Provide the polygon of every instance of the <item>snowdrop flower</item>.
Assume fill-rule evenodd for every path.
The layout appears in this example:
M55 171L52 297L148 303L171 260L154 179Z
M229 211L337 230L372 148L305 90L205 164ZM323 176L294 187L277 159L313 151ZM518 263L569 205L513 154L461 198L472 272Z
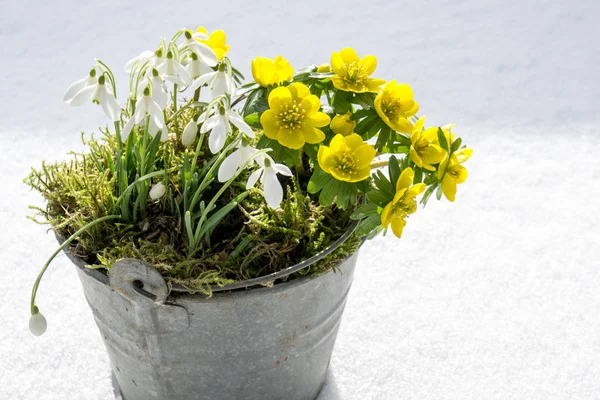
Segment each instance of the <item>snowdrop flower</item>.
M91 86L97 83L96 73L97 73L94 67L90 72L87 77L81 79L75 82L70 86L65 94L63 99L65 103L69 103L77 93L86 87Z
M212 49L207 45L198 41L199 40L207 40L208 36L202 32L193 32L186 30L184 34L185 40L179 47L180 52L187 49L198 56L202 63L211 67L217 66L217 56L213 49Z
M120 107L114 96L111 85L106 85L106 79L104 75L101 75L98 79L96 83L91 84L84 87L72 96L68 104L75 106L82 105L87 100L91 99L93 103L101 105L106 115L113 121L120 121Z
M160 108L164 109L167 104L169 96L168 95L166 86L164 82L160 76L158 71L153 67L152 72L151 82L153 86L153 100L158 104Z
M242 167L246 165L246 164L257 151L258 150L249 145L248 141L244 138L236 150L227 156L220 166L218 173L218 180L221 182L225 182L232 178L238 171Z
M140 66L147 62L149 67L153 67L159 64L163 57L163 51L162 46L159 49L153 52L151 51L145 51L133 58L128 61L125 66L125 71L129 73L137 63L138 66Z
M40 336L46 332L47 326L47 322L44 316L38 311L30 317L29 328L32 334L36 336Z
M155 200L159 199L163 197L166 191L166 189L165 185L161 182L159 182L152 187L149 193L150 199Z
M194 80L188 88L193 91L206 84L210 87L213 98L226 94L233 96L236 88L233 78L225 72L225 65L222 63L217 71L213 71L205 74Z
M268 206L274 209L278 208L283 198L283 189L277 177L277 174L281 174L287 176L292 176L291 170L285 165L275 163L271 157L266 155L262 158L257 158L256 161L261 167L252 173L249 178L246 185L247 190L254 187L259 178L263 186L264 195Z
M213 72L212 66L205 63L196 53L192 52L190 56L187 59L185 63L185 67L188 72L193 79L197 78L208 73Z
M148 129L152 136L155 136L158 132L162 130L161 140L168 140L168 132L165 125L163 112L161 108L152 97L150 93L150 88L146 87L142 95L138 99L136 103L134 115L129 120L126 124L121 135L123 142L126 141L134 125L139 125L143 123L148 115L150 117L150 121Z
M201 128L200 132L203 133L211 131L209 138L209 148L212 153L215 154L222 149L226 141L227 135L232 132L231 125L232 124L238 128L243 133L252 138L254 137L254 133L252 129L244 120L241 116L232 110L226 109L221 105L219 105L218 113L205 120Z
M159 72L163 79L172 82L181 86L188 86L192 82L192 78L187 70L178 62L173 58L173 53L169 51L166 58L157 66L156 65L156 70Z
M182 141L183 146L188 147L193 144L196 138L198 130L198 122L196 121L192 118L188 123L184 129L182 135L181 141Z

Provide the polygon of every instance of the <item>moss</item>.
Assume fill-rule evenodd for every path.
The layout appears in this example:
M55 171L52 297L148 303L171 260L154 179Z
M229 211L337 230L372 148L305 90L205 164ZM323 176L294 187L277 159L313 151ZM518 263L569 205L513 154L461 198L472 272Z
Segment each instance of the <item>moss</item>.
M165 277L169 284L179 284L193 291L210 292L209 284L220 285L267 275L305 260L327 248L345 232L350 224L350 211L318 205L315 198L299 188L306 187L306 176L302 174L282 181L288 192L279 210L273 210L266 206L261 192L256 189L217 225L210 237L210 241L194 252L189 251L184 233L181 229L181 218L173 200L181 191L178 168L168 176L172 193L159 201L150 202L143 216L130 223L109 221L97 225L73 243L71 251L94 268L109 270L112 264L122 258L131 257L143 260L153 265ZM36 208L45 223L49 223L61 236L69 236L87 223L101 216L118 212L115 179L111 172L116 145L113 137L106 134L102 140L92 139L83 142L90 148L90 153L74 155L71 161L45 165L33 170L25 182L43 195L47 203L45 208ZM308 275L318 275L327 272L357 250L361 241L353 235L335 251L318 262L294 274L290 278ZM160 144L156 161L160 168L166 169L182 164L182 155L186 151L177 140ZM243 191L248 172L244 172L237 183L225 193L218 206L225 204ZM209 199L221 186L214 183L205 193ZM200 149L198 169L206 165L203 155L206 149ZM179 124L183 125L191 116L181 115Z

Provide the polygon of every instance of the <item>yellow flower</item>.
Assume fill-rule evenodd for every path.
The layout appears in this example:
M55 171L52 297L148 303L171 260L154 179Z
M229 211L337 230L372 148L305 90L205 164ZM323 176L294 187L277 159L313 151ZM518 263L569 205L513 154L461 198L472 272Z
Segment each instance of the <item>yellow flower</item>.
M331 66L328 64L322 64L318 66L316 72L319 73L326 73L331 72Z
M400 238L406 222L405 218L410 214L415 213L417 208L417 204L415 198L425 190L425 184L421 183L411 186L414 178L414 172L411 168L407 168L402 171L396 185L396 193L392 201L385 206L382 212L381 217L382 224L386 230L391 225L393 233L396 237Z
M404 133L410 133L413 128L412 123L407 119L416 114L419 108L418 104L413 100L413 92L409 85L403 84L397 84L394 80L387 83L383 89L376 97L374 101L374 106L378 114L387 125L396 131Z
M376 154L376 150L370 145L364 142L359 135L354 133L348 136L344 136L338 133L331 141L329 147L325 146L320 146L318 153L318 162L323 171L331 175L338 180L349 182L357 182L369 178L371 170L370 165Z
M291 81L294 71L294 69L284 57L277 56L274 60L262 57L256 57L252 62L252 74L256 82L261 86L266 87L270 85L279 85L286 81Z
M201 25L196 31L203 33L208 36L208 40L198 40L198 42L205 44L211 48L215 53L218 60L221 60L228 52L231 46L226 44L226 36L225 32L221 30L217 30L213 32L209 35L206 29Z
M331 78L334 86L341 90L359 93L366 92L377 92L386 81L382 79L368 78L375 70L377 65L377 60L375 56L369 55L360 59L354 49L350 48L345 48L338 52L334 52L331 57L331 66L336 75Z
M436 164L441 162L445 155L445 152L439 145L437 133L439 128L434 127L423 130L425 119L425 117L421 117L415 124L411 138L410 136L411 142L410 153L412 161L418 166L427 170L434 171L435 169L431 164Z
M269 93L268 101L270 109L265 111L260 117L260 121L263 127L265 135L271 139L276 140L282 145L292 149L301 149L305 143L315 144L324 140L325 134L319 128L329 125L330 117L319 110L321 106L320 99L316 96L311 94L307 86L301 83L294 83L286 87L277 87Z
M343 115L337 115L331 120L330 128L333 132L337 134L341 134L347 136L353 133L357 125L356 121L351 120L350 118L352 114L351 113L347 113Z
M454 202L457 189L457 184L463 183L467 179L468 173L466 169L461 164L468 160L472 154L473 150L466 148L454 152L449 158L447 153L440 165L438 171L438 179L442 179L442 192L449 201Z

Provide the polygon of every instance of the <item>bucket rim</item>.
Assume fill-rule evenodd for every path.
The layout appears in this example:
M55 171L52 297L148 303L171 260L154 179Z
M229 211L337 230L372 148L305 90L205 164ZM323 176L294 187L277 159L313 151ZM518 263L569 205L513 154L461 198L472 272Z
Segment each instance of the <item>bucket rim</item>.
M212 293L224 292L254 288L259 286L265 288L266 284L286 277L298 271L308 267L321 260L333 252L349 239L359 225L360 220L354 220L340 237L325 249L309 258L291 266L273 273L255 278L235 282L221 286L214 284L209 285ZM64 251L71 261L83 272L104 284L109 284L108 273L99 269L87 268L87 263L69 251L69 248L65 248ZM170 292L179 295L190 294L190 290L179 284L172 284L170 287ZM57 240L62 244L66 238L54 231ZM364 237L360 245L364 244Z

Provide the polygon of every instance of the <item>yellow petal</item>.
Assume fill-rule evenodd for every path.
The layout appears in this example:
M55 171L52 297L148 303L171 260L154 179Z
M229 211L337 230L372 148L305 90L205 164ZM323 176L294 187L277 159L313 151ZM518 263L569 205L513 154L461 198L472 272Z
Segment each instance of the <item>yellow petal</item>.
M326 146L320 146L317 157L319 165L323 171L330 174L331 169L334 165L334 161L330 149Z
M366 82L366 90L364 91L373 92L378 92L381 90L381 86L387 82L383 79L373 78L368 78Z
M344 150L347 146L346 144L346 140L344 136L340 134L338 134L334 136L329 145L329 149L330 149L332 153L337 153Z
M442 161L445 155L445 151L439 146L434 144L429 144L422 154L423 162L430 164L434 164L438 163Z
M411 198L413 198L417 196L422 193L426 189L426 185L422 183L419 183L409 188L407 192L407 196Z
M366 168L370 168L370 165L374 158L376 154L376 150L372 146L367 144L363 144L356 149L352 154L356 163L357 168L361 169Z
M457 189L457 187L456 183L449 175L445 175L442 181L442 191L445 196L449 201L454 202Z
M449 159L448 156L448 154L445 154L444 158L440 164L439 166L437 175L438 179L441 179L445 172L447 168Z
M371 75L375 70L377 65L377 60L375 56L370 55L364 57L360 60L360 64L366 69L367 75Z
M401 238L402 233L404 228L406 224L405 220L401 218L393 218L391 222L392 230L394 234L397 238Z
M307 143L314 144L322 142L325 138L325 134L320 130L313 127L306 125L308 126L305 126L301 129L304 136L304 138Z
M402 117L399 117L392 120L390 120L390 127L396 131L398 132L405 133L411 133L413 129L413 126L411 122L407 119Z
M279 127L277 125L277 120L275 114L272 110L267 110L261 115L260 120L262 126L265 134L268 138L272 139L277 140L278 136Z
M367 167L358 168L355 172L355 173L352 177L352 179L348 181L350 182L358 182L366 179L370 176L371 172L371 170L370 166L365 166Z
M466 168L462 166L458 165L453 168L455 172L454 179L454 181L458 184L462 183L466 180L468 176L468 172Z
M387 229L391 221L393 214L392 212L393 208L393 202L389 202L384 208L381 215L381 220L383 227Z
M206 28L202 26L199 26L197 30L195 31L198 32L202 33L206 35L208 34Z
M354 62L358 62L360 60L355 50L351 48L345 48L341 50L340 55L342 59L345 64L350 64Z
M297 129L292 130L290 129L280 129L277 139L280 144L286 147L293 149L299 149L303 147L305 143L304 136L301 130Z
M310 92L309 88L305 85L301 83L293 83L287 87L291 94L293 99L298 101L301 102L305 97L310 96Z
M405 168L398 179L396 186L396 191L399 192L404 189L408 189L412 184L414 177L414 172L412 168Z
M269 107L277 113L281 107L281 106L292 103L292 95L287 87L277 87L270 93L268 99Z
M438 137L437 133L439 128L435 127L431 127L429 128L428 128L422 133L422 137L431 142L432 141L438 142Z
M420 134L423 130L424 125L426 118L425 116L421 116L415 123L414 128L414 132L419 132Z
M411 159L417 166L422 167L423 167L423 162L421 158L412 145L410 148L410 153Z
M347 82L343 79L338 76L332 76L331 78L331 82L332 82L335 88L342 90L347 90Z
M345 75L344 74L343 67L344 66L344 62L341 56L338 52L333 52L330 60L331 66L336 75L341 76Z
M330 117L326 114L322 112L316 112L308 117L307 120L308 124L313 127L323 127L328 125L330 121Z
M474 150L467 148L459 150L452 154L456 156L457 160L460 164L468 160L471 156Z
M320 109L321 105L320 101L318 97L314 95L309 95L305 97L304 97L302 101L301 100L301 105L304 109L307 116L309 116L314 113L318 111Z
M404 101L411 100L414 98L413 92L411 87L409 85L405 84L399 84L394 86L393 91L394 89L394 95Z
M358 149L360 147L364 144L363 140L360 135L354 133L345 137L345 142L349 149L352 150Z

